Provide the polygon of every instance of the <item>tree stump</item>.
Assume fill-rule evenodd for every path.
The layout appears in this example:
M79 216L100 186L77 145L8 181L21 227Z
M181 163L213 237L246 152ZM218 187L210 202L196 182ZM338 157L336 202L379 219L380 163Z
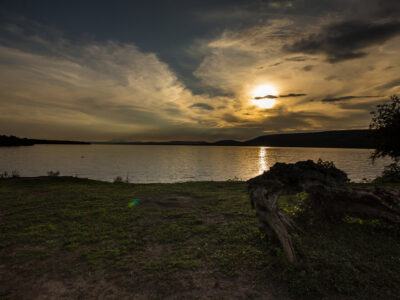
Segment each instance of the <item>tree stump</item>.
M308 192L310 201L321 207L328 207L336 212L364 218L382 218L392 222L400 222L400 191L375 187L364 188L347 186L348 179L346 173L334 167L333 163L317 163L310 160L298 162L294 164L277 163L268 171L247 181L252 207L256 209L256 215L260 222L260 229L270 235L275 234L279 240L288 259L291 263L296 260L296 254L291 240L290 233L296 230L296 225L279 206L278 201L281 195L296 194L300 192Z

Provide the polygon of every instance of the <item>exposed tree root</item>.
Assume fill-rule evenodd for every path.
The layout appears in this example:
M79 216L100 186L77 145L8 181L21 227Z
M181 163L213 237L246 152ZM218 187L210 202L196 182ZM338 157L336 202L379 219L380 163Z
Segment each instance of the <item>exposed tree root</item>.
M298 162L294 164L277 163L267 172L248 181L248 186L252 207L256 209L256 214L260 222L260 229L270 234L276 234L290 262L296 261L296 254L291 240L290 233L297 229L293 222L278 205L279 197L283 194L295 194L301 192L307 192L314 207L329 208L325 213L340 213L363 218L382 218L392 222L400 222L400 191L396 190L373 187L363 188L346 186L347 175L342 171L327 163L315 163L311 160Z

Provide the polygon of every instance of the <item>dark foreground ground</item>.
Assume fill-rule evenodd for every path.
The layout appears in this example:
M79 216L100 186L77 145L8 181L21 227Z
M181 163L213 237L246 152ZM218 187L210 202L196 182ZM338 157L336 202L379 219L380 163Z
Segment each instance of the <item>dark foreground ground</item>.
M347 218L345 222L335 224L325 223L302 225L304 232L293 238L300 259L294 264L288 264L278 243L265 237L258 229L254 211L250 207L245 182L210 182L167 184L115 184L72 178L33 178L0 179L0 298L11 299L107 298L114 299L184 299L203 298L226 299L230 298L295 299L398 299L400 295L400 227L379 222ZM128 203L135 199L140 200L130 208Z

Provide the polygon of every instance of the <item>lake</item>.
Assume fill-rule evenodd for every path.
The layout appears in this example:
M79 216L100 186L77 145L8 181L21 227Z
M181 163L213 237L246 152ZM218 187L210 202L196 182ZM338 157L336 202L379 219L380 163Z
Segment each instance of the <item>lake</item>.
M166 183L188 181L205 181L246 180L259 174L268 169L277 162L293 163L298 161L311 159L315 161L319 159L333 161L337 167L345 171L352 181L360 182L365 178L369 180L373 179L382 172L384 165L390 164L390 160L378 160L373 166L369 158L372 150L364 149L314 148L278 147L245 147L223 146L187 146L141 145L38 145L26 147L0 147L0 172L17 170L20 176L46 176L48 171L59 171L61 176L75 176L105 181L112 181L118 176L129 179L131 183L148 183L161 182Z

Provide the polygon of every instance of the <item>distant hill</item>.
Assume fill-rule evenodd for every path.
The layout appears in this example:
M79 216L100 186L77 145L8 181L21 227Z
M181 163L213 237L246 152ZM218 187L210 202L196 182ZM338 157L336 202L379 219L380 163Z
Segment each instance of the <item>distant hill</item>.
M253 146L265 146L288 147L315 147L338 148L374 148L372 139L369 130L344 130L340 131L330 131L306 133L281 134L267 135L262 136L243 142L242 145Z
M31 146L37 144L91 144L87 142L74 141L58 140L50 140L34 139L20 138L13 136L0 135L0 147L3 146Z
M369 130L341 130L339 131L329 131L305 133L275 134L261 136L247 141L225 140L214 142L190 141L153 142L114 142L98 143L101 144L137 145L188 145L221 146L264 146L287 147L315 147L338 148L374 148L372 139Z
M233 140L221 140L223 141L218 141L214 143L210 143L210 145L223 146L240 146L244 145L244 142L237 141Z
M203 141L178 141L158 142L144 142L138 141L136 142L93 142L93 144L106 144L111 145L109 144L116 145L201 145L209 145L211 144Z

